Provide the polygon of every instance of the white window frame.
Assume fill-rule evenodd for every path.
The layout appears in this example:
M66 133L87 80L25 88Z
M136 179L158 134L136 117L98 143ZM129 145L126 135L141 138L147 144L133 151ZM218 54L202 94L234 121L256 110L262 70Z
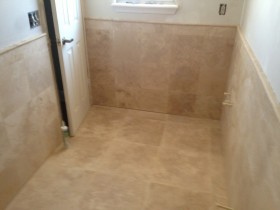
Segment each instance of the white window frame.
M160 14L167 14L171 15L176 13L179 7L177 1L178 0L113 0L112 6L115 12L137 13Z

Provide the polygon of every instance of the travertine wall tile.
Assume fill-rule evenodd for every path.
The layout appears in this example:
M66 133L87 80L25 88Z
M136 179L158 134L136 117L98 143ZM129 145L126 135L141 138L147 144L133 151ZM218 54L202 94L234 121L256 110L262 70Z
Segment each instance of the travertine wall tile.
M0 161L0 209L4 208L26 182L41 165L44 161L58 145L62 142L62 137L60 129L60 117L51 61L46 37L43 37L0 55L0 99Z
M230 108L225 108L223 116L224 147L227 160L230 195L230 201L233 208L237 210L259 210L268 209L275 210L280 208L280 180L279 182L280 172L279 158L280 150L280 120L277 116L278 110L274 108L279 102L273 100L272 94L268 88L269 85L260 68L241 32L239 31L235 44L230 71L228 90L231 94L231 99L234 105Z
M221 100L225 87L236 29L234 27L198 26L158 24L91 20L87 20L86 24L91 80L93 88L93 100L96 105L114 106L135 109L166 113L216 119L220 119L221 107Z

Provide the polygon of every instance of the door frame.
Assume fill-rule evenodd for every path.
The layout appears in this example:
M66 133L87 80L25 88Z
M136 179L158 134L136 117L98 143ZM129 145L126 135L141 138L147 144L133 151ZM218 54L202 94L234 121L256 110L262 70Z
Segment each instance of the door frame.
M56 37L54 24L52 7L51 5L51 1L49 0L44 0L44 7L46 20L46 24L47 26L49 39L51 47L51 54L54 71L55 75L55 79L57 87L58 94L60 107L62 118L62 119L65 123L66 126L69 126L69 122L65 99L64 88L62 79L62 75L59 56L57 44L57 39Z

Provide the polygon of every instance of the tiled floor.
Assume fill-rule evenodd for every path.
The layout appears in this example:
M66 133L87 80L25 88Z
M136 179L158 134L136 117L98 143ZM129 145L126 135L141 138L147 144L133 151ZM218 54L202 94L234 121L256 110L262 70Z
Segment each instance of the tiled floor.
M50 157L12 202L7 209L12 210L125 210L214 210L215 203L225 203L226 199L223 163L220 147L219 122L212 120L206 120L122 109L99 107L95 106L91 110L76 137L70 139L68 149L60 151Z

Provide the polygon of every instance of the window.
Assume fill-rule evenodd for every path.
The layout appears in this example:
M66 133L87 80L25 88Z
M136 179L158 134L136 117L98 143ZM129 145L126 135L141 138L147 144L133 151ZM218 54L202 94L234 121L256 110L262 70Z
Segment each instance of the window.
M174 5L176 4L174 0L116 0L116 3L124 3L139 4L158 4L163 5L161 4L170 5Z
M141 13L145 13L164 14L175 14L178 8L178 5L176 0L114 0L112 4L113 9L117 12Z

